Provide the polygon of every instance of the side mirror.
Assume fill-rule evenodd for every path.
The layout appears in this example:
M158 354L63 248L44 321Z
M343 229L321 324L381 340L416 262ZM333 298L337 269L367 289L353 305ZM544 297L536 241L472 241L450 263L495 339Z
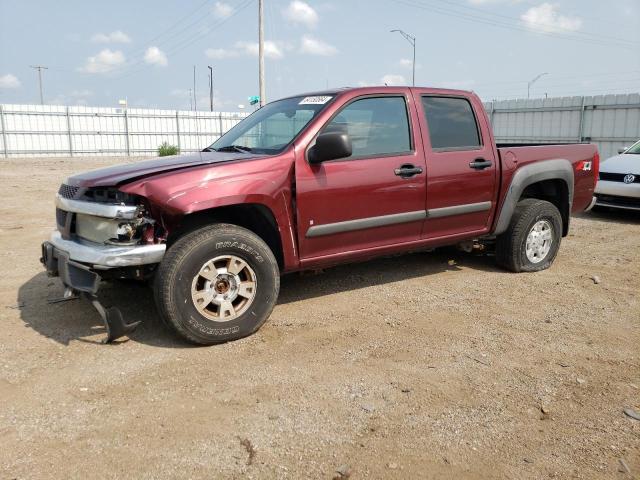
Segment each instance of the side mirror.
M352 145L350 137L347 133L334 131L320 134L317 138L314 146L308 151L308 160L310 164L318 164L327 161L352 156Z
M622 148L618 148L618 154L622 154L629 148L627 147L620 147Z

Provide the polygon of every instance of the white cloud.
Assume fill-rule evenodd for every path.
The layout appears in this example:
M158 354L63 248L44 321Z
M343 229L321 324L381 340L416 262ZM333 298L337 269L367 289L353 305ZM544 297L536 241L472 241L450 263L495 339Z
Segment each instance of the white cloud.
M301 24L312 29L316 25L319 19L317 12L308 4L299 0L293 0L283 12L283 16L292 23Z
M319 40L307 35L304 35L301 40L300 52L314 55L329 56L337 54L337 49L333 46L320 40Z
M266 58L279 59L284 56L282 49L279 45L272 41L264 41L264 52ZM244 53L253 56L257 56L259 47L257 42L248 42L240 41L235 44L235 47Z
M234 57L238 55L237 51L221 48L209 48L205 50L205 54L208 58L213 59L222 59Z
M0 89L13 89L21 87L21 83L17 77L11 74L6 74L0 77Z
M381 83L384 84L391 86L394 85L406 85L406 80L403 75L391 74L385 74L381 79Z
M84 66L79 68L78 70L85 73L89 73L93 74L98 73L106 73L111 71L124 64L126 60L124 54L120 51L113 51L109 49L104 49L97 54L98 55L88 57Z
M412 69L413 67L413 60L404 58L397 63L400 67L408 69ZM415 66L416 70L422 69L422 65L420 63L416 63Z
M74 90L66 94L59 94L52 99L46 102L49 104L56 105L88 105L88 97L93 96L93 91L86 89L81 90Z
M529 8L520 18L529 29L540 32L570 32L580 30L583 21L577 17L570 17L559 14L557 10L557 5L543 2L540 6Z
M121 31L117 30L107 34L101 33L96 33L91 37L91 41L95 43L130 43L131 39L128 35Z
M228 4L221 2L216 2L213 8L213 12L214 16L221 19L226 18L232 15L234 11L233 7Z
M514 4L519 3L523 0L468 0L469 3L475 5L481 5L494 4L505 3Z
M433 86L437 88L457 89L464 90L471 90L475 84L475 80L469 79L464 80L448 80L437 82L433 82Z
M166 54L156 46L150 46L146 51L144 57L144 61L148 64L166 67L168 64L168 60Z

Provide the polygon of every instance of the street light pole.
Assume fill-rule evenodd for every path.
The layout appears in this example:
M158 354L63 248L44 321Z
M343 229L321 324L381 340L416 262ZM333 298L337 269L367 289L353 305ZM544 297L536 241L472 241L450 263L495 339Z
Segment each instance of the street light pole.
M265 73L264 44L264 0L258 0L259 12L259 75L259 97L260 95L259 103L260 107L264 106L266 102Z
M208 65L208 69L210 70L209 78L210 96L210 110L212 113L213 109L213 78L212 67Z
M527 99L531 98L530 97L530 90L531 86L543 76L550 74L547 72L545 72L538 75L530 81L528 82L527 89Z
M396 32L399 33L412 45L413 49L412 75L412 85L415 86L415 67L416 49L415 45L416 41L415 37L399 29L395 29L390 31L392 33Z
M40 102L42 106L44 104L43 97L43 91L42 74L42 70L44 70L48 69L48 67L37 65L31 65L30 67L38 71L39 82Z

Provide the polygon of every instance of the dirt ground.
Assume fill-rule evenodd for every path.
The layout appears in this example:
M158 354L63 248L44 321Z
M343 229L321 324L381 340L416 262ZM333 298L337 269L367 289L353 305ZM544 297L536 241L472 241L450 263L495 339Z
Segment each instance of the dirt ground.
M82 301L48 304L64 292L58 279L47 278L39 262L40 245L54 226L53 196L62 180L69 174L114 163L114 159L0 159L0 478L438 478L640 478L640 422L624 415L624 408L640 409L640 214L603 212L576 217L552 269L536 274L511 274L496 268L492 258L447 251L413 254L335 268L318 275L294 275L283 278L280 300L269 321L256 335L236 342L203 349L185 345L159 323L150 290L137 284L104 284L104 303L120 306L126 318L144 321L128 342L101 346L102 329L96 312Z

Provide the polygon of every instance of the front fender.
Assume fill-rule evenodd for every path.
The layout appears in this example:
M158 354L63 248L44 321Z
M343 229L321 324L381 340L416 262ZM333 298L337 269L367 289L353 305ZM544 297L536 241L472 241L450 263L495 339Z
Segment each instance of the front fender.
M283 162L270 169L250 171L248 163L181 171L144 179L121 187L121 191L139 195L146 198L157 217L169 231L177 227L184 216L202 211L231 206L252 204L262 206L269 210L276 222L280 237L287 269L295 268L298 262L292 209L291 168L284 168Z

